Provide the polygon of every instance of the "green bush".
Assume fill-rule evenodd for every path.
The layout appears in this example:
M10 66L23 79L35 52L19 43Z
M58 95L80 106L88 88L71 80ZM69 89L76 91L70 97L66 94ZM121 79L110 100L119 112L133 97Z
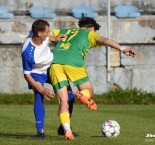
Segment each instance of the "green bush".
M136 88L132 89L129 89L123 90L119 88L115 88L115 89L109 91L101 95L95 95L95 98L94 98L97 104L155 104L155 94L153 93L149 93L145 91L141 90L137 90ZM0 94L0 104L33 104L34 100L34 98L33 94ZM46 105L47 104L54 104L58 103L56 96L55 98L50 101L44 101ZM75 98L75 103L77 104L81 103L76 99Z
M110 104L155 104L155 94L153 93L149 93L145 91L139 90L135 89L137 88L131 89L129 89L123 90L119 88L115 88L114 90L110 90L110 91L105 93L102 95L97 95L95 100L96 100L97 103ZM99 98L101 99L98 99Z

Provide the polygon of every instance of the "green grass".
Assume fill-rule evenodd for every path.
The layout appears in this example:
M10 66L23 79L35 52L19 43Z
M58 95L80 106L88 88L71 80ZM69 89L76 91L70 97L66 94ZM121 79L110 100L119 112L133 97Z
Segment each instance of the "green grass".
M153 145L155 142L155 138L146 138L145 136L150 133L151 134L155 134L155 105L105 105L99 104L97 110L95 111L88 110L84 105L75 104L74 109L73 115L71 121L71 125L74 132L78 133L81 136L73 141L67 141L62 137L57 135L57 129L59 125L59 119L57 115L57 105L52 105L46 105L46 109L45 130L46 136L45 140L35 140L32 138L36 133L33 112L33 105L0 105L0 145L148 145ZM121 131L120 135L116 138L110 139L102 136L101 131L101 127L102 123L108 119L117 120L121 127Z

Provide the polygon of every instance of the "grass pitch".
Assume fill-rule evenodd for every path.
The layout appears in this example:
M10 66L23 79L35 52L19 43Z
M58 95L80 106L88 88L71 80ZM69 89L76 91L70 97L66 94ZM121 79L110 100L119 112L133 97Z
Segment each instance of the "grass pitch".
M151 145L155 144L155 137L151 137L147 138L146 135L149 134L155 135L155 105L101 105L103 104L98 105L98 109L95 111L88 110L84 105L74 104L74 110L73 115L71 121L71 125L74 132L79 133L80 137L74 140L68 141L64 140L64 137L57 135L57 129L59 125L59 119L57 115L57 105L45 105L46 110L45 129L46 138L43 140L36 140L32 138L36 134L34 117L33 112L33 105L0 105L0 145ZM119 123L121 127L121 131L120 135L116 138L111 138L113 139L107 138L102 136L101 131L101 127L103 122L110 119L115 120Z

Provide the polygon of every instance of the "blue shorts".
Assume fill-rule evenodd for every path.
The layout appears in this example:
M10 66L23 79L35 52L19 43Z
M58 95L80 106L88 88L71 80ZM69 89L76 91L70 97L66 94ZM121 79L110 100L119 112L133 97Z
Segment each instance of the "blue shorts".
M47 74L43 74L31 73L32 78L36 81L41 83L42 85L43 87L45 82L46 83L48 80L48 75ZM31 89L32 89L32 87L29 83L28 85L28 88Z

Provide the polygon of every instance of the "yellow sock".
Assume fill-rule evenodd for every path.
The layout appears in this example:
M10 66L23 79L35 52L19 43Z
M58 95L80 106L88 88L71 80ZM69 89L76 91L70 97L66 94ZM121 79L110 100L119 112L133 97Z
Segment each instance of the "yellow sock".
M86 89L82 90L81 93L82 93L89 98L90 98L90 92Z
M62 123L63 127L65 130L68 129L70 130L70 121L69 112L63 112L65 113L61 113L59 117L60 117L61 125Z

